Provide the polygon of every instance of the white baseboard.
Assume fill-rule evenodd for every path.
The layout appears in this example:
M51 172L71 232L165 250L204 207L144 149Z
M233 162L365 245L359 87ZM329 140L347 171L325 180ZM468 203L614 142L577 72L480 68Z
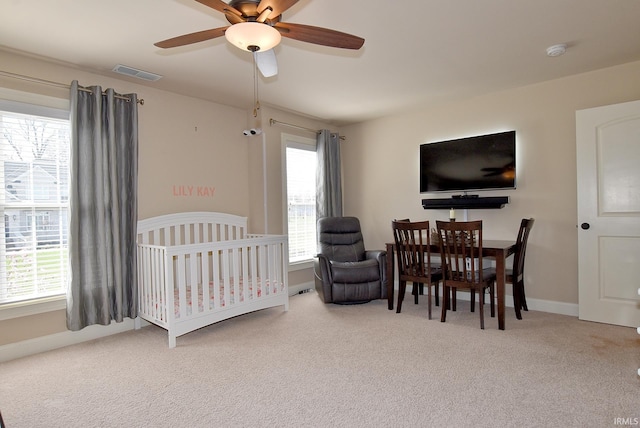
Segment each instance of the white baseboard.
M527 298L527 306L529 310L565 315L578 317L578 304L574 304L537 299ZM513 297L510 295L505 295L505 307L513 308ZM459 300L470 300L470 293L461 293L457 295Z
M578 317L579 312L579 308L578 304L575 304L537 299L527 297L527 306L529 310L552 313ZM457 300L470 301L470 293L464 292L457 294ZM505 306L513 308L513 296L507 294L505 297ZM408 284L406 293L410 295L411 289ZM397 283L395 283L395 290L398 291Z
M527 298L527 305L530 310L552 313L571 316L578 317L579 313L579 305L575 304L537 299ZM513 307L513 300L511 297L511 302L507 306Z
M134 319L126 319L120 323L113 322L108 326L97 325L89 326L79 331L66 331L23 341L0 346L0 363L34 354L40 353L71 345L72 345L127 331L134 329ZM141 325L145 326L150 324L142 319Z

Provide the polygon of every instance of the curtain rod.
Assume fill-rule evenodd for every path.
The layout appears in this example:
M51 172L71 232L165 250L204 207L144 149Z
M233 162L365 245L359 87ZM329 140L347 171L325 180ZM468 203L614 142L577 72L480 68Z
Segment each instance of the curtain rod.
M320 131L300 126L278 121L272 118L270 118L270 126L272 126L278 124L306 131L318 134L319 132Z
M28 76L13 73L0 70L0 75L7 77L23 80L31 82L36 83L47 85L61 88L70 89L70 85L60 83ZM91 89L80 86L77 88L82 91L92 93ZM115 95L116 98L131 101L130 98L120 95ZM138 99L137 101L140 105L144 105L144 99ZM104 91L101 95L107 95Z
M320 131L309 128L304 127L279 121L272 118L270 118L269 122L271 127L272 126L278 124L310 132L317 134L320 132ZM340 140L344 140L346 138L343 136L339 136Z

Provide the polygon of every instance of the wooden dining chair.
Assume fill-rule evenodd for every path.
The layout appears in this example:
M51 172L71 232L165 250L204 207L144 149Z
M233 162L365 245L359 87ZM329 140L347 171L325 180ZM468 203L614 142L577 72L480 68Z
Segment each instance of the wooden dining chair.
M414 303L417 305L419 302L419 296L424 294L424 283L418 283L416 284L412 284L412 294L414 297ZM439 306L439 283L435 285L434 295L435 299L435 306ZM405 218L401 219L395 219L392 221L403 222L410 222L410 218ZM432 268L440 269L439 263L435 263L431 263Z
M522 319L521 310L528 311L525 294L524 285L524 270L526 250L529 235L534 223L534 218L524 218L521 222L517 238L512 269L506 269L505 274L507 283L511 283L513 287L513 292L514 306L517 319Z
M495 317L495 290L496 274L495 269L483 269L482 234L482 221L457 222L436 221L440 244L441 261L443 270L443 297L441 321L446 322L446 312L449 306L449 299L455 298L455 291L462 289L471 291L471 307L473 312L476 290L478 294L481 329L484 329L484 316L485 290L489 290L490 299L491 317Z
M429 225L429 221L413 222L395 219L392 223L397 260L398 270L399 288L396 313L400 313L406 289L407 282L412 282L416 304L418 294L417 290L419 285L423 285L427 290L428 318L431 319L432 311L432 298L431 287L435 288L436 299L438 299L438 285L442 278L442 269L431 266L431 247Z

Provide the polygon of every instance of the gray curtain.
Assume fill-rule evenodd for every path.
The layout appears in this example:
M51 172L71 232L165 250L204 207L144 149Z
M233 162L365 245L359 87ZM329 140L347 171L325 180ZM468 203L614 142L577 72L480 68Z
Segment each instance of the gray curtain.
M316 218L342 216L343 211L342 204L341 158L340 155L340 139L338 133L332 133L328 130L322 130L317 134L316 154L317 152L318 163L316 175L317 196L316 203Z
M108 325L113 320L120 322L126 317L135 318L137 313L136 240L137 210L138 132L137 117L137 94L118 95L111 89L107 89L104 94L99 86L90 87L91 92L81 90L75 80L71 86L71 104L70 121L72 137L71 162L69 251L71 278L67 294L67 328L75 331L94 324Z

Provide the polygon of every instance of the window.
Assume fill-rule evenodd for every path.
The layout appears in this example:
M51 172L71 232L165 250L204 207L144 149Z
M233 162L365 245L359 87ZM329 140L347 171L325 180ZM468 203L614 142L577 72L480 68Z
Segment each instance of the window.
M310 261L317 252L316 243L316 168L317 160L314 140L289 136L286 139L286 172L287 218L287 227L289 251L289 260L291 264Z
M0 244L0 303L16 302L63 294L66 290L68 274L68 218L70 131L67 111L0 100L0 182L4 190L0 197L0 207L5 221L1 223Z

